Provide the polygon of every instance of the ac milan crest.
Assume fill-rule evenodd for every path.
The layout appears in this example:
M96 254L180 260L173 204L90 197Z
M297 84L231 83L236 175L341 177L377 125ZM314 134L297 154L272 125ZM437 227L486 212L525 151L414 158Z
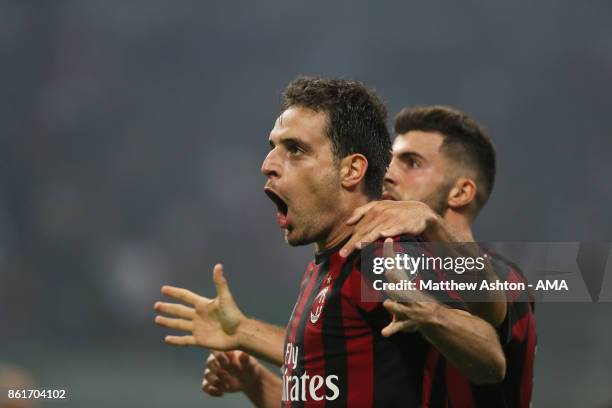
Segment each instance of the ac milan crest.
M325 304L326 296L331 286L328 285L323 288L320 291L316 296L313 303L310 315L310 321L312 324L316 324L320 317Z

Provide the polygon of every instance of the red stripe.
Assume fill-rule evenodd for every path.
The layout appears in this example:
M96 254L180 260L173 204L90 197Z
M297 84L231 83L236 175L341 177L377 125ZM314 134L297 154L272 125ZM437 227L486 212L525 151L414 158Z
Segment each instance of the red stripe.
M423 385L423 393L421 407L426 408L429 406L429 402L431 398L431 394L434 380L436 372L436 367L440 356L439 352L432 347L427 354L425 361L424 368Z
M309 278L306 289L302 293L295 306L290 324L289 331L287 338L287 342L286 347L288 343L295 343L295 337L298 325L302 315L305 304L310 296L318 276L319 270L318 266L311 262L308 267L302 282L301 286L303 286L305 281ZM286 372L282 374L285 376L291 376L292 372L291 367L286 365ZM284 407L291 407L291 401L288 400L284 402ZM284 356L287 349L283 350Z
M456 367L447 361L446 366L446 384L448 395L447 404L455 408L470 408L475 406L470 384L466 377L458 371Z
M308 315L304 332L303 350L304 354L304 368L306 373L309 377L308 381L312 381L312 377L319 375L325 380L325 352L323 344L323 321L325 317L325 306L316 324L312 324ZM319 402L311 398L308 389L301 392L306 392L304 407L325 407L325 401L326 387L324 382L322 387L317 390L317 397L322 398ZM338 269L339 263L330 261L328 275L332 279L328 285L327 281L325 276L320 287L314 289L318 291L329 285L330 289L332 288L338 275ZM310 314L310 311L305 312ZM326 295L329 296L330 292Z
M370 312L381 305L384 300L382 292L374 289L373 282L369 280L362 274L358 272L358 278L352 278L350 282L352 294L351 298L360 309L366 312Z
M529 334L529 324L531 320L531 313L526 313L521 319L515 322L512 326L512 337L516 342L522 343L525 341L525 337Z
M361 274L354 267L341 289L342 311L344 334L346 341L348 376L347 382L348 392L347 406L352 407L360 406L369 407L373 405L374 379L374 366L373 337L371 329L364 321L357 307L361 302L359 289L355 290L361 286ZM384 379L377 379L383 382Z

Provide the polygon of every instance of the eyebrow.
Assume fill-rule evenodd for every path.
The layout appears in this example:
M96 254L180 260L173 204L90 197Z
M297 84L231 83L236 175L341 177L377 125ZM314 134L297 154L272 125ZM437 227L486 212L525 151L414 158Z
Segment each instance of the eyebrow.
M397 155L400 160L406 160L406 159L415 157L425 161L427 161L427 159L425 157L418 153L414 151L405 151L403 152L402 152Z
M301 140L297 138L291 137L283 137L285 138L281 138L278 144L285 146L283 147L292 146L297 146L303 149L304 150L308 150L311 148L308 144ZM271 139L269 139L269 143L271 147L273 147L277 144Z

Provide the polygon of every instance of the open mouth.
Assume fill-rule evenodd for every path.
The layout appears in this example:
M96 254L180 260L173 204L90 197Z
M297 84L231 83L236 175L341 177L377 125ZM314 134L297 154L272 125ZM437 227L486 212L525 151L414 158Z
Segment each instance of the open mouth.
M287 222L288 206L282 198L269 188L265 188L264 191L269 198L273 201L277 208L277 222L281 228L287 228L288 220Z
M288 209L288 207L286 203L274 192L270 189L266 188L265 192L268 196L274 203L277 207L277 210L281 213L286 216Z

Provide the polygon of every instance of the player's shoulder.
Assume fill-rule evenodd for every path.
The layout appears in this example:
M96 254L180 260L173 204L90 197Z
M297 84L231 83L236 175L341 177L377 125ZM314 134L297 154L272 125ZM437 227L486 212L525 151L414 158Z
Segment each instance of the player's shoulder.
M359 273L363 272L363 265L371 265L374 258L389 256L384 254L385 242L388 238L380 238L370 243L363 243L362 248L354 251L346 258L341 258L336 253L336 260L343 264L344 269L351 267L352 271ZM393 251L395 254L402 253L411 253L418 247L410 244L419 244L423 242L416 237L407 235L399 235L390 238L393 240ZM372 272L371 268L366 268L366 275L370 275Z
M526 280L525 276L519 265L500 253L492 249L488 248L484 248L484 252L488 255L490 261L495 271L499 277L505 279L512 278L520 280Z

